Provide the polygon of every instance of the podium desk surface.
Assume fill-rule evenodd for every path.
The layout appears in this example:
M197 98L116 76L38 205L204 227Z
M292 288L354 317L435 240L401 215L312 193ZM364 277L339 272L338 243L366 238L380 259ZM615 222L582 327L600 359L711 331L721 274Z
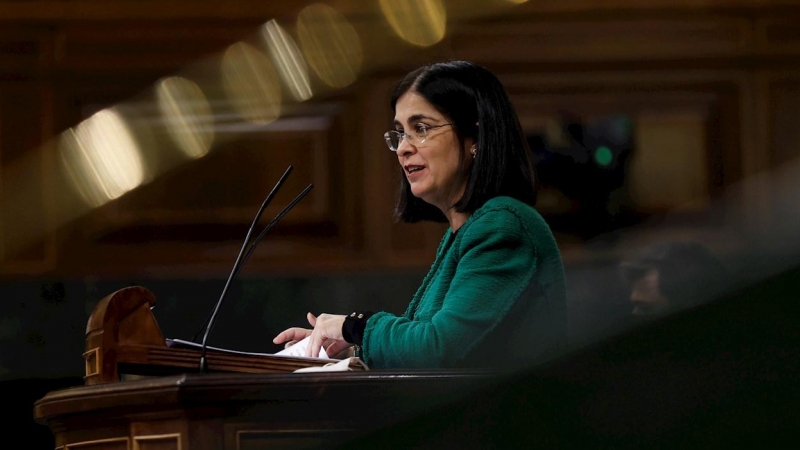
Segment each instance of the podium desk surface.
M442 407L492 386L501 378L494 372L479 370L421 370L417 371L371 371L262 374L200 373L148 378L69 388L50 392L34 404L34 419L49 427L55 435L56 449L91 444L98 449L137 448L127 446L143 439L168 439L162 448L198 449L259 448L281 442L281 446L295 447L295 442L317 448L325 443L341 443L363 434L389 426ZM210 434L217 436L209 441Z

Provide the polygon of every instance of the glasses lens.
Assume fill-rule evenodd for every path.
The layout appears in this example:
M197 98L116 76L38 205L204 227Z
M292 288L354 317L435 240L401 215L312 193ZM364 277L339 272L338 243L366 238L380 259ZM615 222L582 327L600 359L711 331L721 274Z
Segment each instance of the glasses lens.
M389 131L384 134L384 138L388 147L392 151L397 151L400 141L401 136L399 132L395 131Z

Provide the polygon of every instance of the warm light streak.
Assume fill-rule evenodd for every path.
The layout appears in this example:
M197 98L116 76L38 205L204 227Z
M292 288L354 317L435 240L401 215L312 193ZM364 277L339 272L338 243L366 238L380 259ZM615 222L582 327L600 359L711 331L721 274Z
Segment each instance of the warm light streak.
M380 0L381 10L392 28L402 39L416 46L425 47L438 43L445 37L447 16L445 8L441 0Z
M283 81L288 87L294 98L299 101L309 100L313 94L310 83L307 65L297 45L288 33L274 20L270 20L261 29L262 37L268 46L272 60Z
M299 38L303 52L309 64L322 81L331 87L340 88L347 86L355 81L362 65L363 54L359 38L354 28L343 15L331 7L321 4L314 4L303 9L298 16L297 27Z
M174 142L184 154L194 159L201 158L209 152L214 138L213 119L211 108L204 94L197 84L185 78L174 76L159 81L156 91L160 111L166 122L167 128Z
M121 116L114 110L108 109L96 113L73 129L69 129L62 135L60 145L60 155L65 168L75 186L85 200L95 207L117 198L140 185L144 178L143 166L138 147L128 127Z
M240 42L231 46L225 51L222 62L223 84L229 100L242 118L248 121L265 124L273 121L280 116L282 97L280 83L274 68L268 57L250 44Z

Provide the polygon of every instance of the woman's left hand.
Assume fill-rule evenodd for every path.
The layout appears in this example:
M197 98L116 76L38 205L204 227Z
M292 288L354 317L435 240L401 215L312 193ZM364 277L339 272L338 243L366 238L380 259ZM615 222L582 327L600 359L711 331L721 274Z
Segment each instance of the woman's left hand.
M346 315L321 314L315 317L310 311L307 316L310 325L314 326L306 352L306 356L311 357L319 357L320 349L323 345L327 343L326 351L328 355L334 355L353 345L343 340L342 328Z

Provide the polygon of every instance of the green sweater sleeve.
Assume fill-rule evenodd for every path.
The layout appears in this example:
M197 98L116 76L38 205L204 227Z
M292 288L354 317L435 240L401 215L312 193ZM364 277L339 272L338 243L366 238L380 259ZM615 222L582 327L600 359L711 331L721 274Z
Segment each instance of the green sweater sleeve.
M365 362L372 368L456 367L487 334L491 333L512 306L535 272L537 255L533 239L516 213L508 209L499 208L487 210L475 215L461 228L452 246L444 256L439 271L430 281L412 317L399 317L383 311L370 317L365 330L363 350Z

